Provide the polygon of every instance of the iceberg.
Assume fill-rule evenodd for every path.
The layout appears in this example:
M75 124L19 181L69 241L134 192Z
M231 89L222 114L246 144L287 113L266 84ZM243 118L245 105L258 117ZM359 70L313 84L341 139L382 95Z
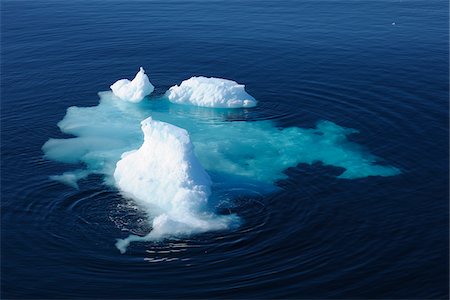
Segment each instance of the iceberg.
M214 230L221 230L226 229L238 220L235 215L217 216L208 205L208 200L211 194L211 179L201 165L194 153L192 144L187 131L183 129L167 123L154 120L150 117L141 122L144 139L142 146L137 150L133 150L123 154L121 159L117 164L114 174L116 186L123 192L125 197L130 197L143 207L147 208L154 216L156 211L158 215L153 217L151 233L144 237L140 237L133 235L123 240L118 240L116 245L123 254L129 242L139 240L157 240L169 235L187 235Z
M138 105L125 101L117 101L112 92L101 92L99 105L91 107L70 107L62 121L57 124L62 132L74 136L66 138L51 138L42 147L46 158L63 163L84 164L86 172L67 173L53 178L72 186L76 186L76 181L92 174L104 175L106 183L114 185L114 170L123 153L139 148L144 140L140 122L148 117L186 129L189 133L191 143L195 146L194 151L203 168L213 177L213 181L220 184L258 182L267 185L275 185L276 181L286 179L285 169L302 163L310 165L319 162L325 165L342 168L343 172L338 177L344 179L354 179L372 176L392 176L400 173L399 169L380 162L380 158L373 155L365 148L349 140L348 135L357 134L357 130L342 127L330 121L319 121L315 128L302 128L296 127L280 128L272 121L268 120L247 122L227 120L227 110L215 110L190 106L176 105L162 99L157 99ZM253 184L254 188L260 188L258 184Z
M151 94L154 90L154 86L150 82L148 77L145 73L144 69L140 66L140 71L136 74L135 78L131 81L127 79L122 79L117 81L113 84L110 87L114 95L123 100L132 102L136 103L141 101L144 97Z
M252 107L256 106L257 102L254 98L245 91L245 86L234 81L225 79L199 76L201 77L193 77L187 80L185 80L179 85L172 86L166 93L167 98L174 103L192 105L203 107L232 108Z
M226 209L230 195L241 196L270 193L277 190L277 182L287 178L286 169L303 164L311 165L316 163L339 168L342 172L336 176L344 181L371 176L392 176L401 173L399 169L384 162L347 137L359 131L324 120L320 121L312 128L289 127L281 128L272 120L241 121L251 116L251 111L231 109L213 109L188 105L179 105L167 100L167 96L153 97L152 101L143 101L138 105L129 101L117 101L117 95L109 91L99 93L100 101L96 107L68 107L65 117L57 124L61 131L71 137L50 138L41 148L48 159L76 166L50 178L78 189L79 182L91 174L99 174L103 176L105 184L118 188L125 198L131 198L147 215L146 221L153 229L142 236L131 235L117 241L116 246L123 254L132 241L156 240L218 230L227 230L240 224L239 216L216 214L217 208Z

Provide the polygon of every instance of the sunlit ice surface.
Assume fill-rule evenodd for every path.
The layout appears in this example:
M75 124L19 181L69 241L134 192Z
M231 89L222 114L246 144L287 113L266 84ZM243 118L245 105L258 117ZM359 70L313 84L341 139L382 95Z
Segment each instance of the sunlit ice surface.
M227 117L243 109L206 108L172 103L164 96L147 97L139 103L124 102L111 92L101 92L99 105L91 107L70 107L62 121L57 124L62 132L74 137L48 140L43 147L46 159L78 165L74 170L51 178L77 188L80 180L91 174L102 174L106 184L115 186L122 192L124 197L133 199L148 214L148 221L154 229L146 236L133 236L118 241L116 245L122 253L131 241L158 240L174 236L182 236L214 230L224 230L238 226L241 221L236 215L219 216L215 211L214 199L231 190L237 190L241 193L271 193L277 190L276 182L286 178L285 170L301 163L310 164L319 162L325 165L338 167L344 170L338 177L344 180L375 176L391 176L400 173L400 169L385 164L363 147L347 139L349 135L358 133L356 129L345 128L327 120L319 121L314 128L301 128L297 127L281 128L271 120L235 120Z

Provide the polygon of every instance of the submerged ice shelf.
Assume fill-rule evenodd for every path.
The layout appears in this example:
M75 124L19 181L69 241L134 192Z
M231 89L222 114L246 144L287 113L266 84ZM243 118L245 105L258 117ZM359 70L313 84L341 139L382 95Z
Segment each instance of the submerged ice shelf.
M57 124L63 133L72 134L73 138L51 139L44 144L43 149L46 158L66 163L83 164L83 168L57 175L52 178L78 188L77 181L91 174L103 174L107 184L116 186L125 196L133 199L146 211L152 230L146 237L132 236L118 241L117 246L121 252L125 251L128 244L133 241L188 235L207 231L228 229L239 223L238 217L233 215L216 215L214 204L209 200L226 192L223 187L240 188L244 191L248 187L262 193L275 190L277 181L286 177L284 171L301 163L311 164L317 162L345 169L339 178L351 179L373 176L392 176L400 172L397 168L376 163L380 160L363 148L347 139L348 135L358 133L353 129L345 128L328 121L320 121L315 128L278 128L273 121L229 121L224 118L224 110L180 105L169 102L166 96L135 103L119 100L113 92L101 92L99 105L92 107L70 107L62 121Z

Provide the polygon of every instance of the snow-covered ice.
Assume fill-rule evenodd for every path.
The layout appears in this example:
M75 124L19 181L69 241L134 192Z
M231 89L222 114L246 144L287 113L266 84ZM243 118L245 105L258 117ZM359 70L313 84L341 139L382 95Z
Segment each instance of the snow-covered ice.
M201 77L193 77L187 80L185 80L179 85L172 86L166 93L167 98L173 103L184 104L206 107L227 108L231 108L252 107L256 106L257 102L254 98L245 91L245 86L234 81L225 79L199 76Z
M149 209L153 214L152 231L145 237L132 236L126 239L118 241L117 246L121 252L125 251L129 242L138 239L158 239L172 235L187 235L206 231L226 229L238 220L234 215L220 216L216 215L207 204L211 193L211 179L196 157L187 131L183 129L167 123L153 120L150 116L141 123L145 141L139 149L124 153L121 159L117 164L114 174L116 185L123 193L125 197L130 197L143 207Z
M132 102L136 103L141 101L144 97L151 94L154 90L154 86L150 82L148 77L145 73L144 69L141 66L140 69L133 80L123 79L117 81L112 85L110 87L114 94L119 98L123 100Z

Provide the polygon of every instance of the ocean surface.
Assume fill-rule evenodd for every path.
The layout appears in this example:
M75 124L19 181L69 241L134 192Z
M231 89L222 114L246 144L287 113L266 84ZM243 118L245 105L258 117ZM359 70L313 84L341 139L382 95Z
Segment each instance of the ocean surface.
M1 298L409 298L449 298L449 1L419 0L342 1L338 0L272 1L110 1L92 0L16 1L6 0L1 2ZM246 85L246 90L258 100L257 108L222 111L220 117L229 122L254 122L270 120L280 129L291 127L314 128L318 122L326 121L357 130L347 138L381 159L382 163L401 170L397 175L346 179L338 177L344 170L320 162L290 166L284 171L286 178L276 181L277 191L272 193L231 194L226 207L217 207L218 213L233 213L243 221L237 228L163 240L132 243L125 254L121 254L115 246L116 239L133 234L144 235L151 230L142 211L112 186L105 185L101 175L92 175L79 181L77 189L49 178L75 168L45 158L42 148L49 138L68 138L56 127L70 106L89 107L99 104L98 92L105 91L119 78L132 78L140 66L144 67L156 88L154 94L161 95L171 86L193 76L204 75L231 79Z

